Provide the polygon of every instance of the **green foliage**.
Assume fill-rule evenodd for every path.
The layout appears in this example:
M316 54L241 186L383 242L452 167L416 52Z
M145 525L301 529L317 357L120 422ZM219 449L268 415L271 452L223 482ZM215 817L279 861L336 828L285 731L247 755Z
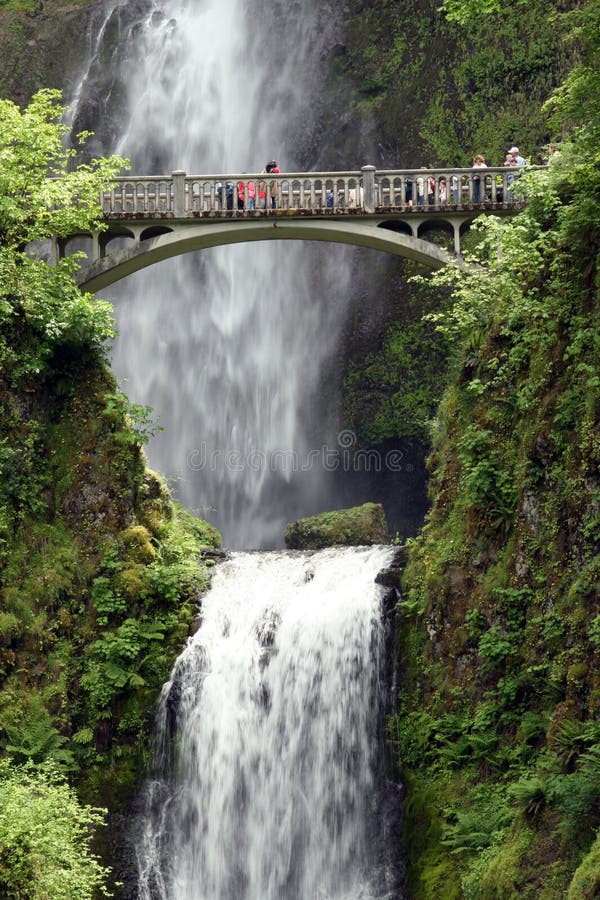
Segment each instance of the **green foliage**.
M51 266L39 259L30 258L24 251L29 243L103 227L99 192L108 185L127 161L117 157L94 160L85 165L71 166L76 150L67 149L63 139L68 129L62 122L63 110L58 91L44 90L38 92L23 112L10 100L0 99L0 362L6 375L14 382L23 377L38 375L50 367L56 352L70 348L101 353L107 340L113 336L112 307L79 291L72 278L77 258L62 259L57 266Z
M500 529L505 527L511 522L517 500L514 490L514 482L509 472L503 465L497 450L494 446L493 433L472 423L465 431L457 446L459 459L463 465L463 475L465 506L486 514L493 527Z
M164 643L170 639L186 638L195 609L192 605L208 586L208 571L198 563L201 547L220 545L220 535L211 525L196 518L177 505L172 519L162 530L161 539L154 544L147 529L139 524L121 532L121 544L110 544L101 562L101 573L94 578L91 594L100 636L86 647L83 673L79 682L87 697L85 723L79 731L78 744L85 745L89 743L84 737L108 717L112 708L135 694L138 689L158 688L168 675L171 657L165 652Z
M0 694L0 745L8 757L16 763L30 762L39 764L50 759L58 770L68 771L74 769L74 755L66 746L68 740L60 731L60 722L46 709L43 694L32 691L21 700L14 689Z
M534 0L506 4L498 0L407 0L401 4L378 0L366 4L361 0L351 0L345 26L345 53L336 60L338 67L355 78L357 93L355 108L348 113L365 124L357 130L363 145L365 128L373 129L372 120L376 122L377 148L372 150L383 157L383 168L424 164L469 165L475 153L482 152L490 164L501 165L507 148L516 142L533 161L538 161L551 134L542 105L571 68L574 49L563 44L568 23L562 15L565 3ZM349 140L344 131L342 144ZM330 152L340 152L334 145Z
M504 11L502 0L442 0L441 8L446 14L450 21L455 21L463 25L471 25L475 23L483 16L492 13L496 13ZM515 6L523 5L527 0L517 0Z
M106 889L108 870L101 866L90 848L93 832L102 822L103 810L80 805L74 792L55 769L48 764L40 768L29 766L13 767L5 760L0 760L0 894L8 900L72 900L76 897L91 900L99 895L111 896Z
M569 20L572 28L570 37L572 41L577 41L581 54L581 63L574 68L560 87L549 100L547 107L552 113L555 129L564 131L568 128L575 132L577 142L586 153L591 155L591 159L580 160L578 164L579 172L573 172L569 177L574 178L584 174L591 162L597 162L600 152L600 3L596 0L590 0L570 13Z
M105 395L105 406L102 414L109 421L120 425L124 420L128 429L119 429L118 436L121 443L136 445L144 445L162 429L154 420L151 407L133 403L120 390Z
M592 847L575 872L568 891L567 900L592 900L597 897L600 891L600 833Z
M117 157L74 167L74 153L66 148L58 93L42 90L22 112L10 101L0 101L0 347L2 432L0 436L0 550L2 617L0 624L0 669L4 684L0 697L0 746L12 759L40 761L48 758L69 771L97 762L108 745L97 737L104 716L115 722L114 758L143 757L152 709L146 696L157 691L182 640L187 636L192 616L186 603L175 613L149 589L144 571L157 554L148 539L152 557L133 553L134 504L146 508L141 484L145 475L140 447L155 430L147 409L127 402L103 367L107 343L113 334L112 307L80 292L72 278L77 259L69 258L52 267L24 253L29 242L103 227L99 197L125 162ZM172 598L189 598L189 583L176 575ZM113 545L99 563L99 535L104 541L113 529ZM163 498L154 518L158 523L171 501ZM86 674L93 703L84 708ZM130 522L133 526L120 542L115 533ZM197 568L197 582L206 578Z
M508 806L490 805L482 805L473 811L467 812L457 812L455 817L456 821L446 828L443 843L450 848L452 853L468 853L481 850L497 842L505 835L508 825L512 820L512 815Z
M547 784L541 777L533 777L523 779L510 786L510 796L514 799L519 811L529 819L534 819L539 816L544 809L548 799L548 791Z
M483 659L482 671L485 673L494 671L505 665L508 658L515 654L517 649L512 641L503 628L499 625L494 625L487 630L480 638L478 646L478 654Z
M444 821L444 841L456 860L464 898L563 897L582 857L588 861L574 883L586 897L597 889L597 845L590 850L600 823L600 776L598 667L598 525L600 301L599 285L600 221L596 76L585 69L591 61L597 69L599 3L594 0L574 13L583 63L557 97L554 108L564 134L571 133L545 172L531 171L522 182L527 208L511 222L491 219L477 223L465 272L449 267L432 279L451 294L450 301L427 317L454 344L456 376L440 407L430 463L433 507L422 535L411 545L404 586L409 599L402 623L419 642L419 670L408 668L402 694L402 720L393 731L414 773L408 784L428 778L430 820ZM480 787L497 788L506 817L495 835L494 814L477 799ZM429 844L410 856L411 879L442 857ZM409 792L407 831L415 826ZM447 727L454 717L462 726L454 733ZM467 63L479 66L484 54Z
M37 0L0 0L0 9L5 9L9 11L32 11L35 7Z
M392 327L387 334L380 350L353 364L345 382L347 415L362 437L374 443L380 443L391 438L401 438L409 441L426 442L429 436L429 425L442 392L446 374L448 354L447 340L441 335L434 333L430 325L421 320Z
M552 806L560 812L561 816L560 830L565 842L585 847L589 844L589 838L596 830L600 824L600 814L598 806L600 798L600 785L597 772L587 770L584 764L579 771L566 775L554 776L548 780L547 787L548 799Z
M2 151L0 167L0 229L3 245L14 252L27 243L53 236L66 236L87 227L102 227L102 211L99 200L101 189L107 186L128 161L118 157L97 159L88 164L70 168L70 164L77 154L77 150L68 148L63 140L70 128L61 122L65 109L60 103L61 96L59 91L44 89L35 94L24 112L8 99L0 99L0 122L2 126ZM82 142L89 135L81 135Z

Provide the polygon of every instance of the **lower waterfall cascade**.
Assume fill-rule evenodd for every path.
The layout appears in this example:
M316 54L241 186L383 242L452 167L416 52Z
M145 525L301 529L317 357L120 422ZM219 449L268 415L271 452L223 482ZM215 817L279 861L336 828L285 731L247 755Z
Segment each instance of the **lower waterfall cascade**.
M146 789L136 851L139 872L138 897L146 900L398 900L400 873L388 832L397 813L397 787L385 781L382 725L385 703L383 589L375 583L376 574L389 563L393 548L379 546L306 552L238 552L217 567L212 588L203 600L200 627L178 659L160 698L154 767Z

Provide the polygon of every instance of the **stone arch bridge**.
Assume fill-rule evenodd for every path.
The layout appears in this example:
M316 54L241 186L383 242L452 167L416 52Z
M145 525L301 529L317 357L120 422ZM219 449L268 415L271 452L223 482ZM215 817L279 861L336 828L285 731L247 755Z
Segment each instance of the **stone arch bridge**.
M101 197L106 228L93 233L75 234L52 242L52 262L83 246L86 256L75 275L78 283L85 291L96 292L140 269L167 258L208 247L242 242L285 239L329 241L362 246L413 259L434 269L461 259L461 237L480 213L512 215L524 206L516 187L519 171L508 168L379 170L365 165L360 171L270 174L237 174L190 176L179 170L169 176L121 177ZM433 230L441 228L448 232L454 251L447 251L427 238Z

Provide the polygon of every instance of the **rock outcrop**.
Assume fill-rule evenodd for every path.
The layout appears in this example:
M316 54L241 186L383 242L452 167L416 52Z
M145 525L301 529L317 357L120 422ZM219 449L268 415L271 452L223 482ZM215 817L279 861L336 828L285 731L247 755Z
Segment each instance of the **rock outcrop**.
M334 546L355 546L388 543L388 531L383 506L377 503L366 503L358 507L325 512L315 516L301 519L288 525L285 534L285 544L290 549L311 550Z

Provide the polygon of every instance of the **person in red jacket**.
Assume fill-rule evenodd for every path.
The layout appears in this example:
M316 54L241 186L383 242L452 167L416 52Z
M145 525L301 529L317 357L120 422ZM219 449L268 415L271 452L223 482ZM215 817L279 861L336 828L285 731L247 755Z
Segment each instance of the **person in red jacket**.
M239 181L237 184L237 205L239 210L243 210L245 205L245 185L243 181Z
M256 187L255 182L251 180L247 184L248 209L253 210L255 209Z

